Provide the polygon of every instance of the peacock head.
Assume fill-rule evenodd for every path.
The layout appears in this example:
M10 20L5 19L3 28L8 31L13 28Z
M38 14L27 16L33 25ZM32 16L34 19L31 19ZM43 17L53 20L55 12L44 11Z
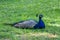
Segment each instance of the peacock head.
M39 16L39 18L40 20L43 16L41 13Z
M40 16L39 17L40 20L43 16L43 14L38 15L40 14L36 14L36 17Z

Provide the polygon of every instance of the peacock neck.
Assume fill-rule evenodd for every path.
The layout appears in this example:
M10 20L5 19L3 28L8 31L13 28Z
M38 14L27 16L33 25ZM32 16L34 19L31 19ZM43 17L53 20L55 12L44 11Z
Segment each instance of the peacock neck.
M40 22L40 21L43 19L39 19L39 24Z
M40 20L42 20L41 16L39 19Z

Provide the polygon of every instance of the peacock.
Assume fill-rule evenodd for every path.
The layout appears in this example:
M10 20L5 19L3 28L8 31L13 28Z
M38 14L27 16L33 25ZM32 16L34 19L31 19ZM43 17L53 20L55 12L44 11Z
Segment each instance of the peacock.
M31 28L38 29L36 28L40 29L45 28L45 25L42 19L43 15L41 13L39 16L39 21L37 22L33 20L31 20L21 21L16 23L10 24L13 26L19 28Z

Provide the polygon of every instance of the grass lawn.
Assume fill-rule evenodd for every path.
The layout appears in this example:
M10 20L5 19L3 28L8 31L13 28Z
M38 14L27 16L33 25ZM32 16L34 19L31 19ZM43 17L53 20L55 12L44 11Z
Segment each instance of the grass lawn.
M60 11L60 1L58 0L0 0L0 40L60 40L60 13L59 15ZM38 21L38 17L36 17L36 14L41 14L42 13L44 15L43 20L45 22L46 28L44 29L26 29L16 28L12 26L8 25L4 25L4 23L11 23L18 22L24 20L28 20L32 19Z

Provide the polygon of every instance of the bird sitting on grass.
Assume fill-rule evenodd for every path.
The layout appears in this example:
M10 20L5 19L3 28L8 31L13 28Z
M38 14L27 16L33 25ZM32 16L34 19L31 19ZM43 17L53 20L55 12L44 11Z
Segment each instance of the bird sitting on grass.
M37 22L33 20L28 20L15 23L14 23L10 25L14 26L18 28L32 28L36 29L39 28L37 29L45 28L45 25L42 19L43 15L39 15L39 21Z

